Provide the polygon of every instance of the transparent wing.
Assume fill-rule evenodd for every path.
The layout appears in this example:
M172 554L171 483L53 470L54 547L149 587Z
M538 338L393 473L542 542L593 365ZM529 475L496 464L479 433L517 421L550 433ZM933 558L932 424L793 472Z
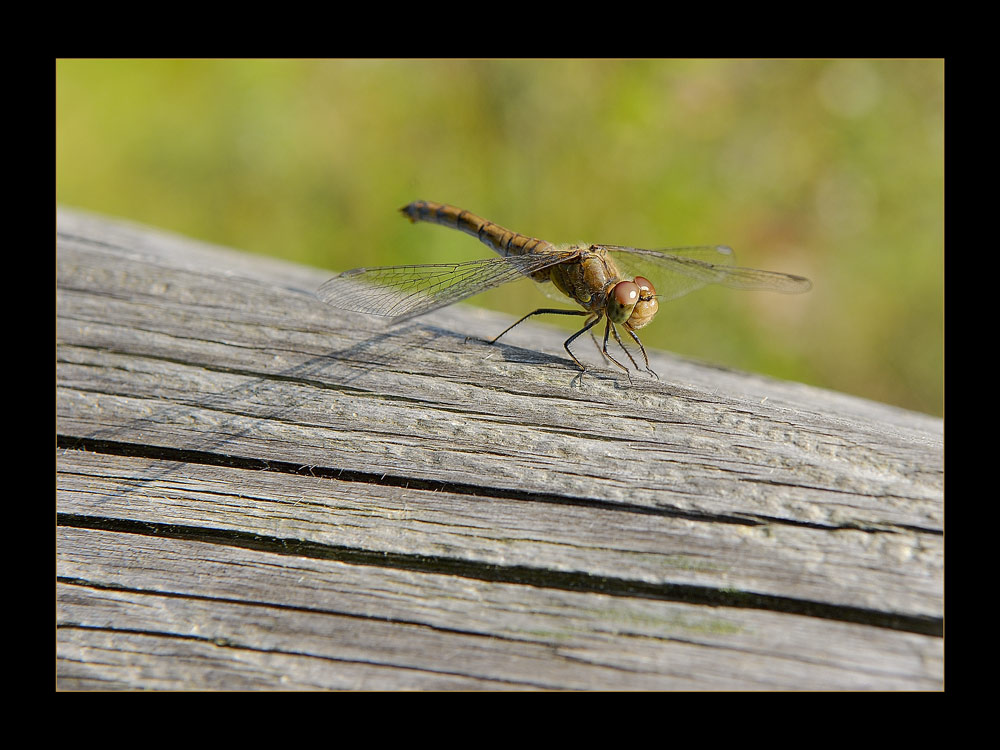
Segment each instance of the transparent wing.
M663 250L648 250L621 246L603 245L611 254L619 268L630 276L641 275L650 279L655 287L657 298L661 300L674 299L711 283L742 290L763 290L791 293L805 292L811 288L811 281L800 276L735 266L735 257L731 248L724 246L701 246Z
M459 263L392 266L354 269L344 272L323 283L316 293L321 300L334 307L351 311L405 320L452 304L484 291L527 276L534 272L575 257L575 252L553 252L489 258Z

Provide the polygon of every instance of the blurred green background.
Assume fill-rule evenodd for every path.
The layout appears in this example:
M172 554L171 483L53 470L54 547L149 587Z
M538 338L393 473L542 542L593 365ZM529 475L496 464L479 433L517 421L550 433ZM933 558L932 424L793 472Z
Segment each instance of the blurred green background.
M656 248L697 244L730 244L742 265L806 275L815 282L812 292L796 296L708 288L667 304L642 334L645 344L705 361L810 383L937 415L943 414L943 60L398 61L394 60L59 60L56 69L57 202L154 225L202 239L335 270L361 266L479 258L491 252L466 235L431 225L410 225L397 210L416 198L452 203L516 231L558 243L584 241ZM525 281L504 292L473 299L515 315L552 303ZM570 328L580 322L550 315L548 322Z

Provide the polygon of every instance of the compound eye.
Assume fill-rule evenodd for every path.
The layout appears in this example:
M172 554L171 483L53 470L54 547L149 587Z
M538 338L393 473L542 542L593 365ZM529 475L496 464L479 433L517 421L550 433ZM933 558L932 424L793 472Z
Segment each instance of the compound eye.
M640 286L633 282L627 281L623 281L616 284L612 293L615 301L618 305L625 306L634 306L639 300L640 290Z
M621 281L614 286L608 299L606 312L610 320L615 323L622 323L628 320L640 298L640 287L632 281Z
M646 299L656 294L655 289L652 284L647 278L640 276L636 276L634 282L640 289L640 294L641 298Z

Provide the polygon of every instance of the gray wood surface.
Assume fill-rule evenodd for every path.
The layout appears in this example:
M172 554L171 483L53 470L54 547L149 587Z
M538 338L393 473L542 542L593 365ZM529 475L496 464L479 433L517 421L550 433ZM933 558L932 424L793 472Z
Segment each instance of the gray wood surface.
M75 211L59 210L57 230L57 686L61 689L854 689L943 689L943 461L942 420L836 393L650 353L661 381L636 375L633 385L581 346L597 369L580 378L564 355L561 331L525 322L502 346L483 343L511 322L504 316L457 306L396 327L329 308L311 294L331 273L250 255Z

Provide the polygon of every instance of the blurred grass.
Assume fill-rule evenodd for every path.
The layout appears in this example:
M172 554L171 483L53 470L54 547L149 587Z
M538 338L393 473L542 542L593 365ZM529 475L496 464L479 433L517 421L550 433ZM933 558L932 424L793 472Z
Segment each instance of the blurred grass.
M931 60L740 61L62 60L57 62L57 201L220 243L337 270L356 266L470 259L490 252L467 236L429 225L409 225L396 209L417 198L453 203L513 230L555 242L588 241L651 247L720 243L734 246L740 264L810 276L815 289L799 297L707 289L668 304L643 332L644 343L699 359L799 380L938 415L943 412L943 62ZM550 302L527 282L483 299L515 316ZM551 324L574 324L552 315Z

